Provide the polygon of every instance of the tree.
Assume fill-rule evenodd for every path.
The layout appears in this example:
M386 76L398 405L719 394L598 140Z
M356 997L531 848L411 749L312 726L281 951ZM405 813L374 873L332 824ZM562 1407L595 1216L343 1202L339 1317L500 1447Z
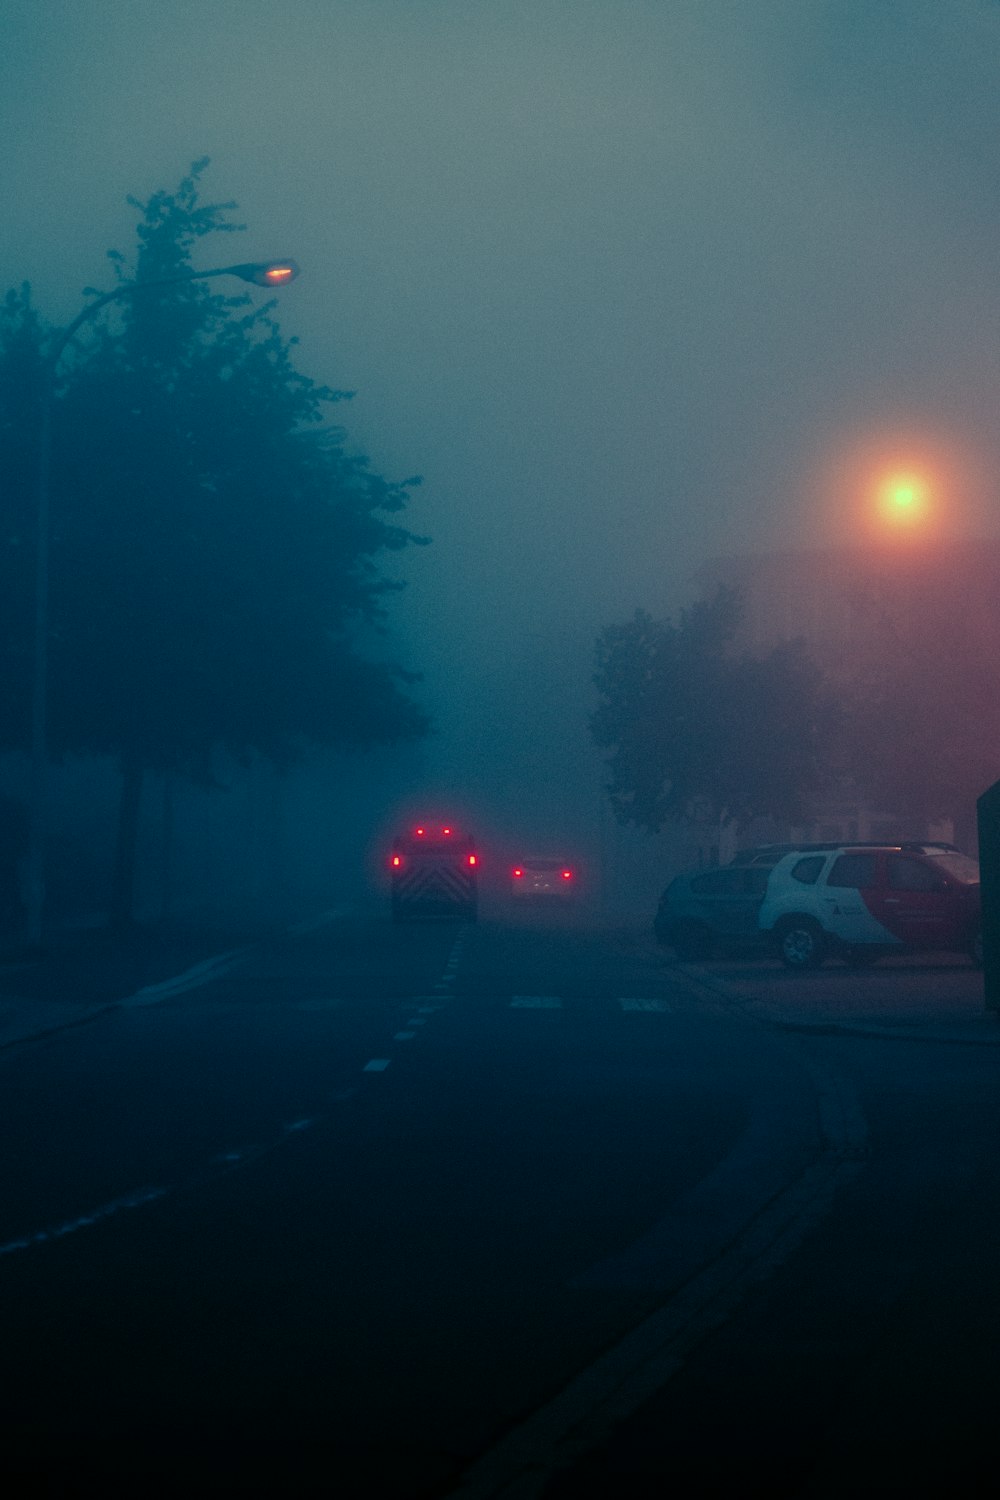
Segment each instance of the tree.
M122 768L123 790L113 906L119 919L129 912L139 800L146 771L178 773L211 784L220 751L243 761L260 755L286 767L310 745L379 744L424 733L427 719L408 691L414 678L370 645L386 620L386 596L402 584L385 579L377 566L380 555L421 541L396 521L416 480L388 481L347 448L344 432L329 422L330 408L348 395L316 383L293 365L293 341L281 337L272 302L253 308L248 297L219 294L219 283L189 280L130 293L83 330L65 357L53 415L50 731L54 751L114 755ZM200 203L201 160L174 192L130 201L140 217L134 267L118 252L108 252L119 279L140 284L184 275L201 240L241 229L229 219L234 205ZM37 332L25 298L9 307L4 363ZM5 725L7 744L21 742L19 723Z
M0 666L3 688L0 698L0 749L27 749L29 734L33 604L34 508L38 466L39 415L43 374L42 346L46 330L32 304L29 286L9 291L0 305Z
M719 816L743 825L758 815L793 821L803 816L809 798L829 778L836 712L822 676L800 641L782 644L761 658L734 654L732 645L740 620L740 601L733 591L721 588L715 597L681 612L678 624L656 620L641 610L626 624L609 626L598 639L595 682L601 701L590 722L596 744L608 751L609 795L618 821L658 832L668 821L689 815L695 804L707 802Z

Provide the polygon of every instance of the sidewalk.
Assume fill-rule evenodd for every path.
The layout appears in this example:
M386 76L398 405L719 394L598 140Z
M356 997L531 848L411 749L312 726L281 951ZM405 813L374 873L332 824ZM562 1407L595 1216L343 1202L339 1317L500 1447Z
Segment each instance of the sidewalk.
M164 930L151 926L138 926L121 933L100 926L65 929L49 936L42 954L34 954L8 942L0 950L0 1049L85 1022L125 1004L143 1004L203 981L206 971L221 972L220 963L232 968L239 956L273 933L265 928L233 923L229 925L192 924Z
M1000 1013L985 1007L982 973L969 967L946 963L937 966L924 960L908 965L905 960L863 973L852 973L834 966L801 976L795 985L783 971L772 973L762 964L759 974L734 981L709 965L677 965L678 974L764 1023L792 1031L994 1046L1000 1046Z

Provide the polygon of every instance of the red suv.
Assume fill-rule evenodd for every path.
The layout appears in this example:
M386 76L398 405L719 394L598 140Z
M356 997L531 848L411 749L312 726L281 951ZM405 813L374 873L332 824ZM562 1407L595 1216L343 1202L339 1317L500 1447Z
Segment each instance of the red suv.
M824 852L787 854L772 870L758 917L760 930L773 936L783 962L790 968L816 968L831 951L856 964L871 962L888 952L941 950L967 952L977 964L982 962L979 864L948 845L903 843L894 845L843 845Z

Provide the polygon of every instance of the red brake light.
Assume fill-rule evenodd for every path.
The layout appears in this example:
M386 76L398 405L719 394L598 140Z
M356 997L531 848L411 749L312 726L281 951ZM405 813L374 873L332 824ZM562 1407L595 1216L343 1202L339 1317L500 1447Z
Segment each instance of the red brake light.
M398 853L391 856L391 865L393 868L397 868L401 867L401 857Z
M417 836L423 836L426 830L422 827L418 827L415 831Z
M512 873L515 878L523 878L523 869L520 867L515 867Z
M444 827L442 830L442 834L446 836L451 834L451 827Z
M473 867L477 865L477 857L475 853L467 855L467 861L469 866Z
M564 869L562 872L562 877L564 880L568 880L572 878L572 872L568 869Z

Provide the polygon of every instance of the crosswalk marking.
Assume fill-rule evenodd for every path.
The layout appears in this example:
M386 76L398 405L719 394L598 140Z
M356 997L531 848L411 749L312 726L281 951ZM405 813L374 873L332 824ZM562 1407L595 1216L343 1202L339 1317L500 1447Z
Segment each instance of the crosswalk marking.
M514 996L510 1001L511 1008L551 1009L562 1008L562 1002L561 998L550 996Z

